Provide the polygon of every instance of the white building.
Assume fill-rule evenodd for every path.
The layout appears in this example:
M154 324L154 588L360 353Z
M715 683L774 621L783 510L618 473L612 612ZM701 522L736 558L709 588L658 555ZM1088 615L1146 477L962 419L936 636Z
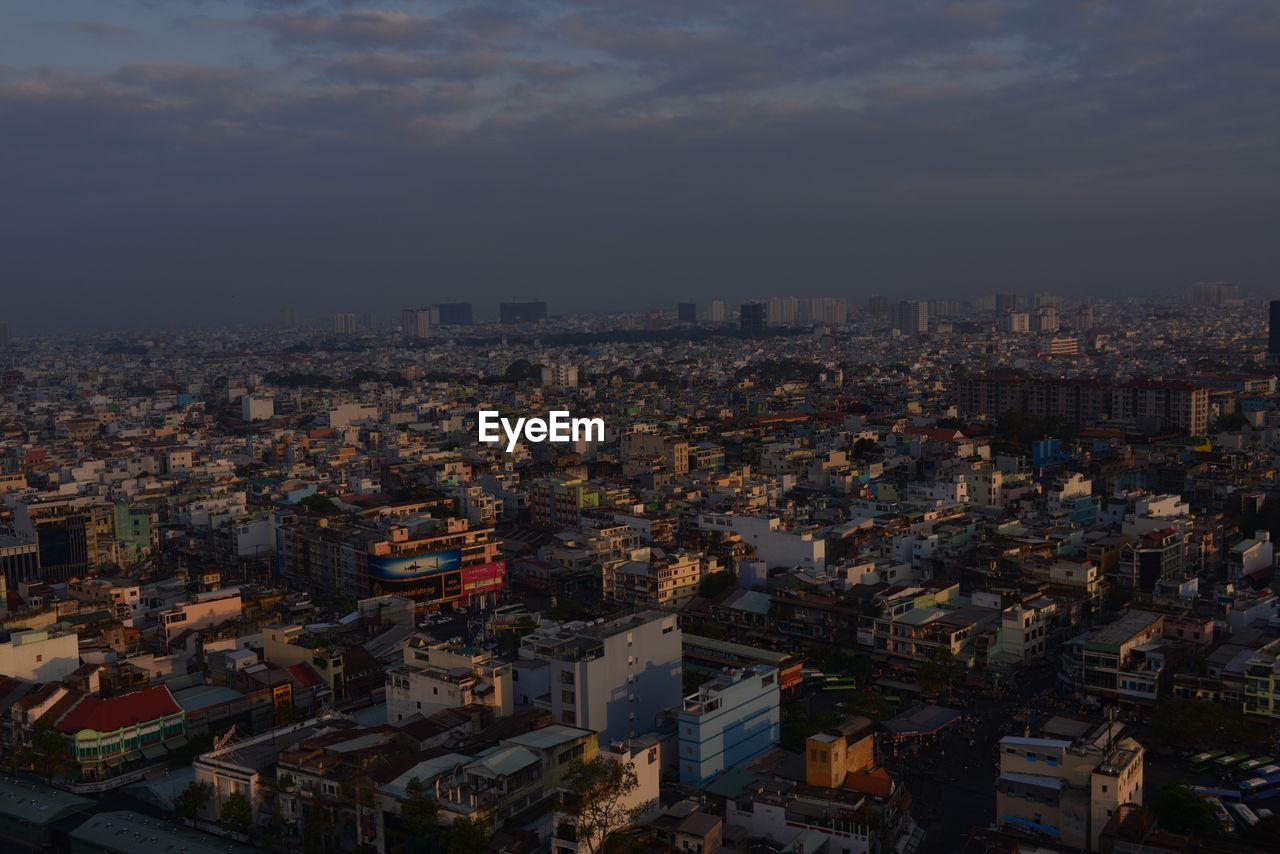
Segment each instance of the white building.
M241 399L242 411L242 420L249 422L256 421L268 420L274 417L274 398L269 396L245 394Z
M404 663L386 672L386 703L388 723L396 723L417 714L427 716L439 711L475 704L491 707L498 717L510 716L515 708L511 665L475 648L451 643L431 643L420 634L409 642L404 651Z
M541 366L541 384L545 387L564 389L569 388L576 388L578 384L578 366L567 363L550 363Z
M522 639L520 658L548 661L551 711L556 722L597 731L602 744L630 738L655 729L660 715L677 712L682 706L682 635L675 614L647 611L606 622L556 624L542 627Z
M8 640L0 643L0 674L18 679L36 682L48 682L64 679L80 665L78 638L75 632L62 633L24 628L17 628L10 631Z
M782 530L780 518L769 516L703 513L696 518L698 530L735 533L755 549L757 559L763 561L769 566L801 567L821 572L826 570L825 540L818 536L816 528L792 531Z

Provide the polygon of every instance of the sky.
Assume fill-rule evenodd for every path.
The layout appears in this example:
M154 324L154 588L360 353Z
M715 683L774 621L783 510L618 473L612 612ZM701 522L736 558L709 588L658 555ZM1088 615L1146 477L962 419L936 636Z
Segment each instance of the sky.
M501 299L547 299L553 313L674 307L676 301L795 295L933 297L1015 291L1101 294L1174 292L1200 280L1231 280L1260 295L1278 295L1280 189L1280 4L1269 0L1051 0L511 0L468 2L328 0L12 0L0 3L0 317L14 329L47 330L270 321L288 306L303 316L469 300L485 318Z

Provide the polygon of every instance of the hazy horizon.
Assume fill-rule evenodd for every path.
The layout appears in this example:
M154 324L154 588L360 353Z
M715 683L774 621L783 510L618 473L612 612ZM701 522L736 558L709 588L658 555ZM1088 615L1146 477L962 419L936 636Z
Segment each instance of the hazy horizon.
M65 0L0 9L0 168L6 321L14 334L63 329L199 326L274 318L285 305L311 316L440 302L546 299L554 313L673 307L679 300L740 302L767 295L969 297L996 291L1147 295L1223 279L1258 297L1270 293L1280 255L1274 235L1280 131L1280 6L1264 2L1083 4L830 2L826 1L456 3L275 0Z

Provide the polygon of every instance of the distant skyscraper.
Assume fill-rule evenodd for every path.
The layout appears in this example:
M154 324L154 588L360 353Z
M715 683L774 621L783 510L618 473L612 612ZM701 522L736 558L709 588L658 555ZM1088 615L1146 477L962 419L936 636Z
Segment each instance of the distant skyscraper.
M357 323L355 313L351 312L335 313L334 320L334 332L340 335L351 335L357 332Z
M1001 316L1002 329L1006 332L1019 333L1030 331L1030 318L1027 312L1010 310Z
M894 306L892 321L894 328L904 335L915 337L928 332L929 311L927 303L914 300L902 300Z
M1280 364L1280 300L1272 300L1269 305L1269 328L1268 361L1273 364Z
M744 336L750 338L764 338L767 324L767 315L768 307L766 303L758 302L742 304L740 312L740 321L741 331Z
M460 302L458 303L444 303L436 305L439 315L439 324L445 326L468 326L473 324L473 311L472 304L468 302Z
M1051 333L1056 333L1059 328L1059 317L1056 308L1049 306L1044 306L1039 309L1036 314L1037 331Z
M868 298L867 307L868 314L873 318L885 318L889 313L890 306L889 299L883 295L872 295Z
M1224 305L1236 303L1240 300L1238 286L1224 282L1202 282L1192 285L1192 302L1203 305Z
M696 324L698 319L697 312L697 303L682 302L677 304L677 315L679 322L683 323Z
M1076 325L1077 331L1084 332L1092 330L1094 326L1094 315L1092 306L1087 303L1082 303L1077 310Z
M711 323L725 323L728 319L725 304L723 300L716 299L712 301L710 306L709 319Z
M767 307L767 321L769 325L783 325L795 323L798 319L799 300L794 297L773 297L768 300Z
M430 338L432 330L432 308L407 308L402 310L401 317L401 332L404 337L411 340L417 340Z
M995 310L998 317L1004 318L1008 312L1017 310L1018 306L1017 294L1004 293L996 294L995 303L996 301Z
M295 310L291 308L286 308L281 310L280 319L280 323L283 328L291 329L297 326L297 319Z
M847 305L844 299L832 297L815 297L801 302L801 321L837 326L843 326L847 321Z
M500 304L500 322L505 325L533 324L546 320L548 312L547 302L536 301L538 302L505 302Z

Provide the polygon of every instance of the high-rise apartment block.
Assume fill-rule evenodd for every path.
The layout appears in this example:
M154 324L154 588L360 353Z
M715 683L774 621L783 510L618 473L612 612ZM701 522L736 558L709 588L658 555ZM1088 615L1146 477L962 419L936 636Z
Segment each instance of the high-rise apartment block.
M471 302L460 302L456 303L440 303L435 306L438 314L438 324L444 326L470 326L473 322L473 308Z
M743 336L749 338L763 338L766 332L768 307L766 303L756 302L742 304L740 311L740 326Z
M424 340L431 337L434 322L433 310L429 308L406 308L401 311L401 333L408 340Z
M891 320L894 328L904 336L913 337L928 333L929 321L928 303L915 300L903 300L894 305Z
M339 335L348 335L355 334L358 329L356 313L350 312L335 313L334 320L334 332Z

